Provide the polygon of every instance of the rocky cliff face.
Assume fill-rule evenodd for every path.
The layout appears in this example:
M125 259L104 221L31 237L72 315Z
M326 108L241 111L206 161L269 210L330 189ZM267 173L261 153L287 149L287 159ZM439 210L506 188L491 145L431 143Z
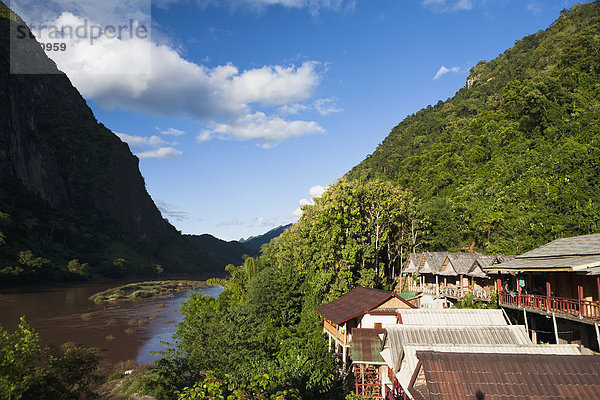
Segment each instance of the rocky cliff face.
M97 232L108 240L124 241L147 248L162 242L181 239L179 233L162 216L147 192L144 180L139 171L137 159L120 139L96 120L91 110L65 74L59 73L54 64L44 53L39 45L31 47L26 61L54 70L57 74L33 75L10 75L10 51L8 20L0 14L0 211L10 213L18 226L34 218L33 227L17 227L15 236L21 236L21 242L27 245L27 234L34 230L37 237L43 237L51 249L53 241L67 247L91 248L98 245ZM0 1L0 11L6 11L6 7ZM51 219L55 221L53 227L49 227Z

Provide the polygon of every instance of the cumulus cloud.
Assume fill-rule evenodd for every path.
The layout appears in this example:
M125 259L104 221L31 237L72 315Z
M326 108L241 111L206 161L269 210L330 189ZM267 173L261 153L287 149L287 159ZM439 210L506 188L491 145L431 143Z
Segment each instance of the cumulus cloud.
M321 197L324 192L325 192L327 188L323 186L319 185L315 185L309 189L309 193L314 199L315 197L317 198Z
M329 98L324 98L316 100L314 104L314 107L319 114L323 116L328 115L332 113L342 112L343 110L336 105L336 97L331 97Z
M184 131L173 128L170 128L159 132L163 135L180 136L185 134L185 132Z
M469 10L473 8L474 4L474 0L421 0L422 6L431 10L439 13L460 11Z
M448 68L442 65L433 78L435 80L436 80L450 72L454 73L458 73L460 70L461 69L457 66L453 66L455 67Z
M226 123L217 124L213 129L201 132L196 138L199 143L216 138L223 140L231 139L235 139L244 141L257 139L263 142L263 147L271 147L278 144L283 140L288 138L313 134L318 133L324 133L325 131L318 123L305 121L290 121L277 117L270 117L261 112L257 112L253 114L248 114Z
M321 116L340 111L335 105L335 98L320 99L310 106L303 104L311 99L326 69L325 65L314 61L306 61L299 65L269 65L243 70L230 63L211 68L188 61L175 49L168 44L153 42L150 37L112 37L103 31L93 41L64 37L56 40L67 43L67 51L49 53L60 69L65 72L84 97L92 99L103 108L118 108L168 117L190 118L208 127L198 137L198 142L214 139L254 140L262 143L264 147L271 147L288 138L325 132L323 128L315 121L292 120L284 118L306 109L315 109ZM279 4L288 7L329 8L336 9L349 2L338 0L316 1L260 1L255 4ZM46 26L75 27L96 22L69 11L63 11L53 19L43 21ZM145 157L174 157L178 153L170 146L161 146L161 151L154 149L143 153ZM185 132L170 128L160 134L178 136ZM75 0L48 0L53 3L76 4ZM274 115L267 115L261 108L278 108ZM141 25L140 21L133 23L133 29Z
M121 140L129 144L131 149L140 149L150 147L157 147L169 144L169 143L159 137L155 135L148 137L138 136L121 133L115 133Z
M189 216L188 212L182 210L173 205L158 200L156 203L157 207L161 213L164 218L177 220L178 221L182 221L188 218Z
M147 137L143 136L130 135L122 133L115 133L121 140L129 144L131 149L137 151L136 154L139 158L150 158L163 160L176 158L180 156L182 152L173 147L178 143L174 142L167 142L160 137L155 135Z
M308 205L314 205L314 198L320 198L326 190L327 190L328 186L316 185L310 188L308 192L311 199L303 198L299 200L299 207L292 212L292 216L297 217L295 218L299 218L303 215L302 207Z
M178 158L182 153L182 152L172 147L162 147L157 149L142 152L135 154L140 158L150 158L163 160L170 159Z

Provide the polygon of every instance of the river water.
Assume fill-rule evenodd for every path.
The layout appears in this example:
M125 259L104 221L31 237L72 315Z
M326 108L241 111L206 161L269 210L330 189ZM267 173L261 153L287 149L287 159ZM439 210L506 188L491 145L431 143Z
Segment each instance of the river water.
M189 292L176 293L173 298L165 296L119 303L117 306L97 305L88 299L92 294L124 284L120 282L107 282L55 288L40 288L0 293L0 325L12 332L18 324L20 316L25 315L27 320L40 335L44 344L61 344L65 342L72 342L98 348L104 361L112 363L134 359L139 363L153 362L156 358L149 352L165 350L160 341L169 342L176 329L175 324L181 321L182 316L179 312L179 304L186 299ZM218 296L224 288L216 286L209 286L195 290L214 297Z

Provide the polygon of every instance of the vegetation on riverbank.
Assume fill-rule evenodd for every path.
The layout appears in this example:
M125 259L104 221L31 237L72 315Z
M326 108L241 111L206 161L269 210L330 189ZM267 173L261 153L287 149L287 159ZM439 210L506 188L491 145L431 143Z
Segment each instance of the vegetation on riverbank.
M168 280L164 281L152 281L132 283L109 289L104 291L93 294L89 299L98 304L113 302L128 301L144 298L148 298L158 296L164 296L179 292L207 286L206 281L178 280Z

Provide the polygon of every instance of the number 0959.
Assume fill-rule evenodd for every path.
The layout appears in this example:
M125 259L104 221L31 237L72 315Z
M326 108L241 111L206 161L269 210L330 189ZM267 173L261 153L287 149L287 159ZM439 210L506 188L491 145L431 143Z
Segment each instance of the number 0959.
M65 51L67 47L66 43L41 43L43 50L48 51Z

